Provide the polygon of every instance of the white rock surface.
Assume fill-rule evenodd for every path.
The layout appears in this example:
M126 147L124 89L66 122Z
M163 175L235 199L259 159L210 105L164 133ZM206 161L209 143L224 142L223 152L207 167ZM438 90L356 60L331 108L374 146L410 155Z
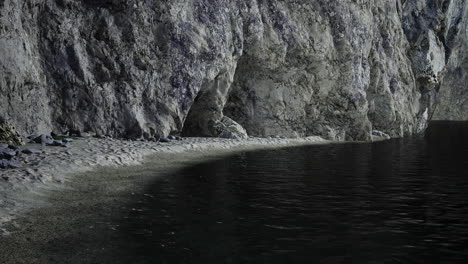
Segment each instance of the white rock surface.
M422 115L427 111L432 115L438 89L443 94L437 117L463 117L466 112L466 0L420 0L410 1L392 0L370 1L358 0L326 1L189 0L173 1L149 0L136 1L124 0L0 0L0 115L23 133L46 133L74 128L103 135L141 137L145 131L150 136L165 136L182 131L186 134L216 136L214 126L226 115L241 125L253 136L276 135L289 137L319 135L338 140L370 140L372 130L382 131L393 137L419 132L427 125Z

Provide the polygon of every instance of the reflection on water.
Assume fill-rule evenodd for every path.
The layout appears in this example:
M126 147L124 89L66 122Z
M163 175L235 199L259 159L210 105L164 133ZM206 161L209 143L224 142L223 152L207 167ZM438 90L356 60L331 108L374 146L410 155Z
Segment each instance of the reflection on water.
M137 205L124 229L127 244L123 253L135 263L307 263L401 263L467 263L468 257L468 125L464 123L445 123L433 123L425 137L408 138L370 144L351 144L307 147L244 153L220 160L184 169L176 175L162 179L153 185L145 201Z

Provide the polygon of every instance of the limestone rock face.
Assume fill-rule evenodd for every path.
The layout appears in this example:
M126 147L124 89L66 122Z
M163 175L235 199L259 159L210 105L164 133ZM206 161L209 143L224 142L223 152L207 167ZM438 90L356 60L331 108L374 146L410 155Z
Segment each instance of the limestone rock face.
M21 133L46 133L72 128L104 135L138 137L145 134L151 137L180 133L196 136L219 136L219 124L231 120L244 128L250 136L276 135L289 137L318 135L337 140L370 140L374 129L394 137L407 135L423 131L434 110L438 91L444 94L436 111L441 118L449 115L443 106L464 97L457 96L465 90L463 84L466 79L466 4L464 0L418 0L412 1L390 0L374 1L358 0L308 1L286 0L186 0L174 1L152 0L0 0L0 115L11 121ZM458 101L457 114L467 114L465 101Z
M438 101L433 118L441 120L468 120L468 2L461 0L455 0L450 2L444 22L446 26L442 32L447 44L446 50L451 55L447 58L446 71L440 89L438 97Z
M0 119L0 144L7 144L20 145L24 145L24 143L23 139L16 130L15 127L5 122Z

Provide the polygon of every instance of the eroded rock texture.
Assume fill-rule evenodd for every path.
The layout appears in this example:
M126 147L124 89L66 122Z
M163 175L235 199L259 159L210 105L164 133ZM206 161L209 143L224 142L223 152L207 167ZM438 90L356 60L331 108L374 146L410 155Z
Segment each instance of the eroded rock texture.
M451 1L445 14L443 31L441 33L446 41L446 52L448 55L446 59L446 72L442 81L438 98L438 103L435 110L434 119L445 120L468 120L468 1L459 0L457 1Z
M1 147L6 147L10 144L17 145L22 145L25 143L24 142L21 136L11 124L5 123L0 117L0 141Z
M404 1L396 0L373 1L369 0L313 0L309 1L289 0L182 0L178 1L146 0L0 0L0 114L24 133L57 131L71 128L118 136L139 137L144 134L161 136L182 132L187 135L218 136L227 119L235 128L239 123L252 136L297 136L320 135L331 139L369 140L374 129L394 136L404 136L422 131L435 108L435 99L439 90L444 94L437 110L438 116L452 115L452 109L442 110L463 94L466 77L466 5L464 0L441 1L431 0ZM468 114L460 100L457 114Z

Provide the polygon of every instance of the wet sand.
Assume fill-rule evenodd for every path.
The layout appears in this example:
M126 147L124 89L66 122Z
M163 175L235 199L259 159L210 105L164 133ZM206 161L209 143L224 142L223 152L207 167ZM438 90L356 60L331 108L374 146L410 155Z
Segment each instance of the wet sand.
M3 221L0 243L0 263L130 263L121 249L126 237L122 237L125 220L129 215L138 213L131 205L148 198L145 188L157 179L176 173L178 169L208 160L220 158L239 151L316 144L331 143L317 137L301 139L270 139L254 138L243 140L192 138L165 144L159 143L88 139L77 141L71 148L47 150L48 155L34 158L41 160L31 167L10 171L8 184L2 183L4 201L1 214Z

